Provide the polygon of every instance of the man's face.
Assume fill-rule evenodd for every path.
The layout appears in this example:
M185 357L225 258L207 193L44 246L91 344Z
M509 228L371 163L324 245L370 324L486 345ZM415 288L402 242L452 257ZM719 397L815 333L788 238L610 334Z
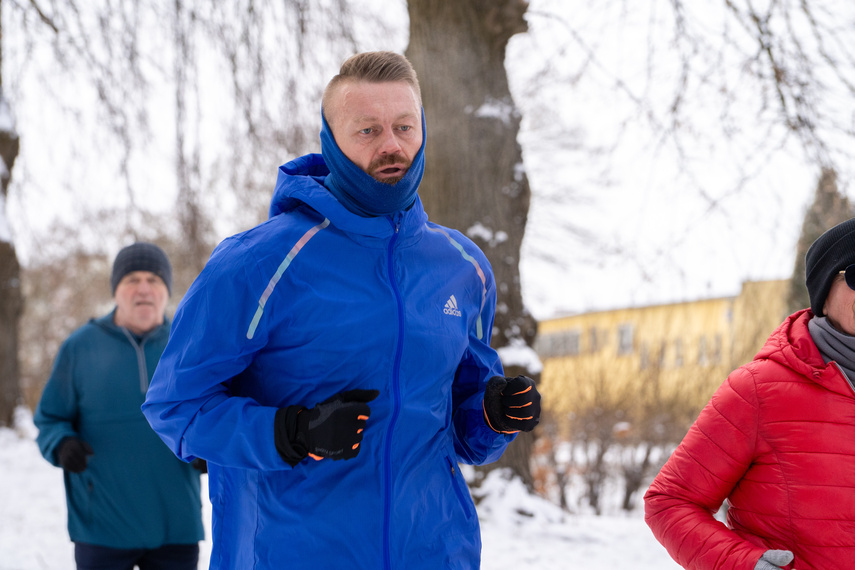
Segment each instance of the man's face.
M154 273L147 271L135 271L125 275L117 285L115 293L116 310L114 319L117 326L125 327L135 334L140 335L147 333L163 323L165 309L169 295L167 287L161 278Z
M376 180L389 184L395 184L403 178L422 144L421 107L415 92L409 84L401 81L377 83L346 81L337 87L330 100L330 109L324 109L338 147L351 161Z
M836 329L847 334L855 336L855 292L846 284L843 274L838 274L835 278L825 302L823 310L828 319Z

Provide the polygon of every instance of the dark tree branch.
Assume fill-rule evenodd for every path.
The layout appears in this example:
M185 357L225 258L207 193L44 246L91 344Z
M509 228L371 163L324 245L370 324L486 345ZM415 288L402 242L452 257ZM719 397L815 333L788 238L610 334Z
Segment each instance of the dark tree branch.
M58 26L54 23L53 19L46 15L44 11L41 8L36 0L30 0L31 5L38 15L40 20L50 28L51 28L53 32L58 34L59 30Z

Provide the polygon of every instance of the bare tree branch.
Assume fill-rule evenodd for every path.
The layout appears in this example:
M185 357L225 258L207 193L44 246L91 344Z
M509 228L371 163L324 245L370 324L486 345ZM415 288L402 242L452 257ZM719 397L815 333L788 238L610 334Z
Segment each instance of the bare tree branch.
M37 13L41 21L53 30L54 33L59 33L59 30L57 26L50 17L49 18L41 8L36 0L30 0L30 3Z

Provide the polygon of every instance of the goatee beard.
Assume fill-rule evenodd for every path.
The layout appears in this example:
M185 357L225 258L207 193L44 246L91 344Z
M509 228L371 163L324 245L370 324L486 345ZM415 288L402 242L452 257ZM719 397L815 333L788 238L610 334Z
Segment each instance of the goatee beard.
M387 178L380 179L375 177L375 180L384 184L392 186L396 184L401 181L406 173L405 171L404 175L395 177Z

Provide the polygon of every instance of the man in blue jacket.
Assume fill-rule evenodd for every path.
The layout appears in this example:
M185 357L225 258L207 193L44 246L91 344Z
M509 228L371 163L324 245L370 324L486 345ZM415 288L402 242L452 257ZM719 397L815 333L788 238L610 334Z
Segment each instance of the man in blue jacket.
M203 539L199 471L175 457L150 428L140 411L152 375L168 339L169 325L163 316L171 287L171 266L165 253L152 243L136 243L121 250L114 261L111 280L116 305L114 311L79 328L62 344L34 417L39 432L37 441L44 458L63 469L68 507L68 530L75 547L75 559L79 570L131 570L137 565L142 570L196 570L199 559L199 541Z
M335 568L394 569L478 569L481 545L477 514L457 462L482 464L497 459L519 430L532 430L539 420L540 396L528 377L505 378L496 352L489 346L497 293L491 269L485 255L463 234L429 222L417 194L424 168L425 128L417 79L409 62L397 53L375 52L350 57L324 92L320 154L305 156L281 166L268 221L222 242L178 308L171 337L142 409L152 426L179 457L207 459L213 511L212 568L301 569Z

